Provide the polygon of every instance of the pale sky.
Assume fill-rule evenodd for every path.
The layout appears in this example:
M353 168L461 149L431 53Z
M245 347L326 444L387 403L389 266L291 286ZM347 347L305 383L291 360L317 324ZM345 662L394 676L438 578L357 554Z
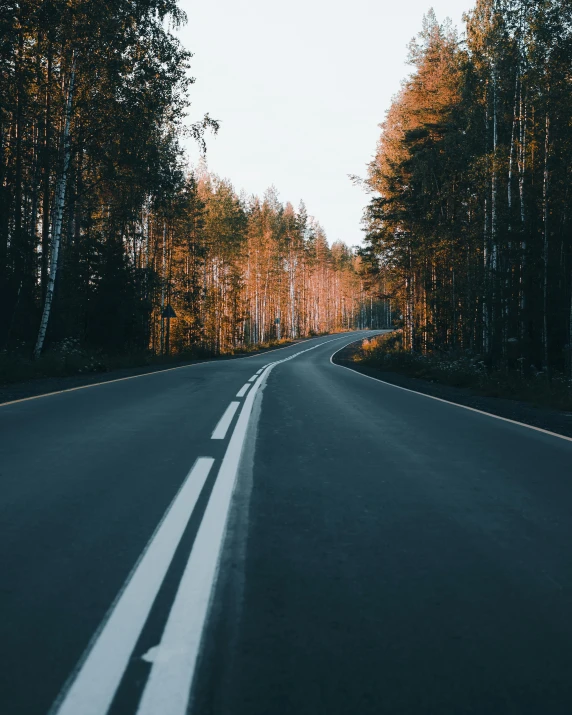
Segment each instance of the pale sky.
M447 16L460 28L462 14L473 6L472 0L349 0L289 0L288 4L265 0L180 0L189 22L178 34L186 48L193 52L192 73L197 82L191 87L191 120L197 120L206 112L222 122L218 137L208 137L207 163L210 170L231 180L236 190L260 195L273 184L283 202L290 201L296 207L303 198L309 213L317 218L325 229L330 243L339 238L351 246L361 243L360 218L368 198L361 189L352 185L348 174L366 175L366 165L374 154L379 128L393 95L398 91L401 79L411 70L405 62L408 42L420 31L423 16L432 5L440 22ZM189 154L194 161L199 157L196 148L189 146Z

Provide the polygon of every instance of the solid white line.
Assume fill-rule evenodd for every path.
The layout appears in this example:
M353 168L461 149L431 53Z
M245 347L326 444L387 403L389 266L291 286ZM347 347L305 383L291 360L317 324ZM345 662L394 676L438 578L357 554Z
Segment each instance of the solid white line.
M251 386L250 383L246 383L239 391L235 396L240 398L244 396L250 387Z
M388 386L434 400L463 409L487 416L501 421L510 423L567 441L572 442L572 438L564 435L531 425L507 418L498 415L465 405L440 398L421 392L393 384L372 376L367 375L351 368L338 364L333 361L333 357L344 348L340 348L330 356L330 362L334 366L348 370L354 374L370 379ZM352 342L358 342L357 340Z
M246 398L228 446L184 572L159 645L154 658L154 663L136 715L184 715L187 711L190 690L213 586L218 569L220 553L226 529L226 523L240 459L256 392L266 375L264 372Z
M68 688L56 702L51 711L55 715L104 715L109 708L143 627L214 461L211 457L199 457L194 465L159 525L99 630L94 637Z
M234 416L241 403L233 401L235 402L231 402L220 419L212 434L211 439L221 440L225 438L226 434Z
M153 664L136 715L186 715L199 650L213 590L216 580L230 506L248 426L256 394L270 372L276 365L293 359L299 355L322 346L330 340L271 364L262 372L246 397L228 446L194 543L159 645L154 651Z

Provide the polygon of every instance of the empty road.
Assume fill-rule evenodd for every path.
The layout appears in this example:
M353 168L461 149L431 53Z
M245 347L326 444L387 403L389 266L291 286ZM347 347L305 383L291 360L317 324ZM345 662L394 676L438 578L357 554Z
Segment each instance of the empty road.
M2 648L0 711L3 715L356 715L467 715L570 715L572 705L572 440L383 383L331 362L332 355L361 335L353 333L312 339L287 348L237 360L201 363L0 406L0 574L0 641Z

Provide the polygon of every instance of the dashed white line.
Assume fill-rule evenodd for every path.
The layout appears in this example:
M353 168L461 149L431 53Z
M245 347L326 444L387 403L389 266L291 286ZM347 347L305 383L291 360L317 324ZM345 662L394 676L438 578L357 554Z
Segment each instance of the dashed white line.
M213 589L218 571L220 556L225 534L228 515L250 417L257 392L270 372L276 365L293 359L301 354L322 346L330 340L302 351L282 360L269 364L260 375L247 395L230 440L181 581L159 645L153 649L153 665L136 715L186 715L204 627L206 622Z
M255 381L257 379L258 375L259 374L256 374L249 378L248 382L251 383Z
M220 553L226 529L227 518L239 463L256 392L265 376L263 373L247 396L230 440L177 593L155 656L153 666L136 715L186 715L188 702L203 630L207 615L212 589L218 569Z
M251 386L251 383L246 383L246 384L242 386L242 387L236 395L236 397L243 397Z
M212 434L211 439L221 440L225 438L226 434L234 416L241 403L234 401L229 404L229 405L219 421Z
M94 637L83 659L50 712L54 715L102 715L108 711L132 653L164 578L214 461L211 457L199 457L195 463L178 493L168 509L101 627Z
M230 440L170 613L159 647L153 650L153 666L138 709L138 715L185 715L187 708L201 639L216 578L230 504L256 393L272 369L280 364L341 337L321 343L265 366L247 395ZM50 711L50 715L103 715L107 713L172 559L214 462L212 457L199 457L156 530L101 626L94 636L85 654ZM211 438L223 439L240 404L232 401L215 429Z

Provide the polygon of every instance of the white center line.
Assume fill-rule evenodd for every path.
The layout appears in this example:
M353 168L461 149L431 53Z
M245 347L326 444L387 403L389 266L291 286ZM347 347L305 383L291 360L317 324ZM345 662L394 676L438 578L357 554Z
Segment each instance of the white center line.
M159 645L156 650L152 668L136 715L185 715L203 630L207 615L213 586L218 571L221 548L226 530L226 524L239 463L251 413L258 387L266 377L265 372L247 396L230 440L206 509L197 534Z
M325 345L321 343L311 348L300 351L285 359L269 364L247 395L235 426L196 537L159 645L154 650L153 664L136 715L186 715L204 627L206 622L211 596L219 568L219 562L226 529L227 520L243 447L247 434L248 425L257 392L270 372L276 365L294 359L299 355Z
M102 715L108 711L122 677L152 606L214 461L211 457L199 457L195 463L178 493L163 518L100 628L92 640L84 657L50 712L54 715Z
M230 403L219 421L212 434L211 439L221 440L225 438L226 434L234 416L241 403L235 401Z
M105 715L109 709L184 531L215 460L210 457L199 457L169 507L79 662L50 710L49 715ZM153 658L153 670L173 657L180 660L170 677L153 677L153 688L149 678L144 694L145 702L155 702L158 694L160 702L176 707L146 711L156 715L185 715L190 689L178 685L192 682L196 658L218 567L218 560L226 526L226 522L239 462L256 393L273 366L326 344L321 343L282 360L267 364L247 396L230 440L188 563L163 635L158 657ZM182 653L174 653L162 647L173 639L170 622L183 624L185 633L193 633L195 637L186 642ZM197 589L193 602L200 604L198 610L181 607L184 593L193 588L194 583ZM230 412L228 423L224 428L225 434L240 403L232 402L216 429ZM191 572L200 574L198 581L189 577ZM166 697L162 686L169 686Z
M243 397L246 393L248 390L250 386L250 383L246 383L239 391L236 395L236 397Z

